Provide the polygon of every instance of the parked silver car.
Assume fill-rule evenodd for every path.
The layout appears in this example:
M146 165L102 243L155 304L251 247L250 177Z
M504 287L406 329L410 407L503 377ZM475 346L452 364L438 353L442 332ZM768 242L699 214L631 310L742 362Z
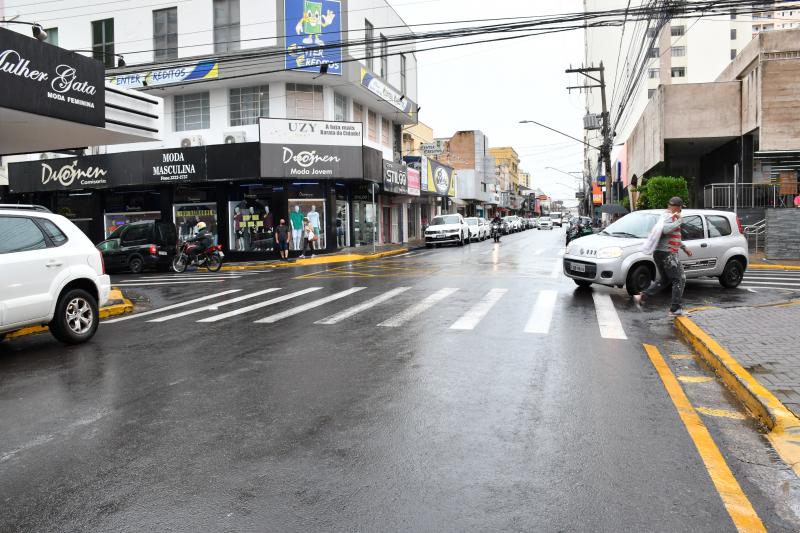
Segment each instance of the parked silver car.
M645 210L628 214L598 234L579 238L570 243L563 260L563 270L565 275L573 279L577 285L585 287L595 283L609 286L626 287L629 294L639 293L648 286L658 273L652 257L640 251L645 239L663 211L659 210ZM683 214L682 231L684 244L693 252L693 256L680 255L687 278L717 277L724 288L735 288L740 284L748 264L748 245L741 228L741 224L734 213L725 211L684 209Z

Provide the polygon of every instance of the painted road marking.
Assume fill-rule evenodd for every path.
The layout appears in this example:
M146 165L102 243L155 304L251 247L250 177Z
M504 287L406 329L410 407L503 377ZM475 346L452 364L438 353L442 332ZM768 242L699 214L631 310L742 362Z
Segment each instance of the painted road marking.
M411 288L409 287L398 287L376 297L366 301L360 304L315 322L317 324L331 325L335 324L382 303L389 300Z
M124 283L113 283L112 286L156 286L165 285L186 284L209 283L221 283L228 280L224 279L214 279L210 280L179 281L159 282L146 282Z
M534 252L534 255L539 256L543 254L546 250L545 248L540 248Z
M598 323L600 329L601 337L611 339L619 339L623 340L627 339L618 314L615 308L612 300L609 294L593 291L592 296L594 301L596 314Z
M365 289L367 287L354 287L311 302L310 302L283 312L272 315L259 320L256 320L255 323L273 323L285 318L313 309L325 304L345 297Z
M670 358L674 360L693 360L694 356L690 354L673 354L669 356L671 357Z
M744 420L747 418L745 414L738 412L724 409L720 409L703 407L697 407L694 409L702 414L717 417L722 417L732 419L740 420Z
M170 276L155 276L149 277L145 276L137 278L131 278L119 280L119 283L149 282L162 281L171 281L175 280L180 281L209 280L207 279L230 279L241 278L243 275L235 274L219 274L197 275L183 275L178 274Z
M236 297L231 299L205 306L177 313L159 317L148 322L162 322L189 315L207 311L216 311L221 306L235 303L276 291L281 290L278 288L271 288Z
M311 287L306 289L298 291L285 295L262 302L234 310L229 312L216 315L199 320L197 322L207 323L212 322L216 322L230 317L239 315L253 310L262 308L267 306L285 301L302 295L322 289L324 287Z
M795 287L796 286L800 286L800 283L796 282L795 283L781 282L765 281L761 281L743 280L741 284L756 285L772 285L791 286ZM770 279L776 279L775 277ZM798 281L797 279L792 281Z
M378 324L379 326L390 327L397 327L402 325L408 321L432 307L437 303L460 290L456 288L443 288L427 297L415 305L387 320Z
M109 324L151 315L178 308L191 305L200 302L242 291L239 289L232 289L209 295L170 305L156 309L144 312L126 315L121 317L103 321L103 324Z
M555 308L558 292L554 290L545 290L540 292L530 316L524 329L524 333L546 334L549 332L551 323Z
M643 345L646 351L691 438L728 513L739 532L766 532L765 528L749 500L738 483L704 423L695 410L672 372L656 347L651 345Z
M489 291L480 301L457 320L454 324L450 326L450 329L463 330L473 330L477 325L489 312L492 308L506 293L508 289L496 288Z
M694 376L682 375L677 377L678 380L684 383L706 383L712 381L713 379L712 377L704 376Z

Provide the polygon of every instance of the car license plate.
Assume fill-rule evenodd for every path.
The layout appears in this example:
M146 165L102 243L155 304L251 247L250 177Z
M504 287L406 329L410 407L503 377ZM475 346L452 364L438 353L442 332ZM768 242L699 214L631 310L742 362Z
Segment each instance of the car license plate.
M164 256L168 255L167 251L158 251L158 255L163 256Z
M577 263L570 263L570 268L572 271L581 272L585 273L585 265Z
M436 235L435 238L440 239L444 239L445 237L445 235Z

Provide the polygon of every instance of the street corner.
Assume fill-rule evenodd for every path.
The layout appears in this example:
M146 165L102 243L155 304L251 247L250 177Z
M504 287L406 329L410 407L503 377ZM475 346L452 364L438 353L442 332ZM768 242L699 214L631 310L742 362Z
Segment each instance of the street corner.
M101 319L121 315L127 313L132 313L134 310L134 305L133 301L126 297L122 290L117 288L112 288L109 294L109 298L106 304L99 311Z
M752 308L721 309L711 308L696 312L690 317L679 317L674 324L680 335L718 376L726 387L758 422L766 429L766 437L782 460L800 477L800 420L797 415L800 410L800 376L795 370L800 360L796 347L795 336L791 332L800 317L800 302Z

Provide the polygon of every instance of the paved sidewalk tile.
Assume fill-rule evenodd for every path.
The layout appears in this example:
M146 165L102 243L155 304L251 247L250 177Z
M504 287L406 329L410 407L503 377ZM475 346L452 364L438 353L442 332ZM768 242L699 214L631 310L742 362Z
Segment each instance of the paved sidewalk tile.
M782 306L730 308L708 309L692 314L692 320L716 340L750 372L761 384L767 388L797 416L800 417L800 305Z

